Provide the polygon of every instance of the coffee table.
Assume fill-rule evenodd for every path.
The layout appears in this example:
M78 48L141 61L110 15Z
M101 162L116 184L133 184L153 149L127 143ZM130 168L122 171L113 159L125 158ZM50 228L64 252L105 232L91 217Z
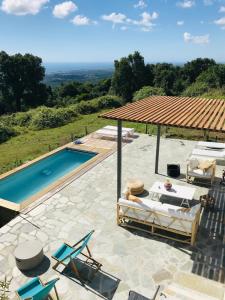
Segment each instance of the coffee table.
M42 261L44 257L42 245L38 240L35 240L31 241L25 242L19 245L15 250L14 254L17 266L20 270L29 270L34 268L39 265Z
M154 195L152 196L156 195L158 199L159 199L161 195L178 198L182 199L181 206L184 205L188 205L186 206L190 207L189 201L193 199L194 195L196 189L184 186L178 185L173 184L171 189L170 190L166 190L165 186L164 188L164 183L158 181L154 183L150 190L150 192Z

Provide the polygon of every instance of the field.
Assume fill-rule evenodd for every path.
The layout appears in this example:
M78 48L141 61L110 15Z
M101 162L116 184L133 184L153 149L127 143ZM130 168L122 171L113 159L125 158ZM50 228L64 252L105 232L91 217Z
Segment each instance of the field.
M35 158L75 139L95 131L100 128L107 125L116 125L116 122L99 118L98 117L99 113L81 116L76 120L66 125L57 128L35 131L28 129L24 130L21 134L8 140L7 142L0 144L0 173L3 173L18 166L27 161ZM192 139L203 139L204 137L203 132L199 131L181 129L177 128L164 128L162 130L162 134L168 137ZM134 127L136 132L145 133L152 134L156 134L156 127L152 125L148 125L148 127L144 124L124 122L122 126ZM219 137L224 139L224 135Z

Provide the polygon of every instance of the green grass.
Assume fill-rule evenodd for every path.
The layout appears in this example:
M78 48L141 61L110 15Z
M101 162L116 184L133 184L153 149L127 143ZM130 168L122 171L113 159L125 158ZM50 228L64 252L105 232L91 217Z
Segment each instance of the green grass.
M76 138L79 138L86 135L86 129L88 134L106 125L116 125L116 122L104 119L98 118L99 112L94 114L86 115L81 116L73 122L61 127L36 131L28 129L20 128L21 134L8 140L7 142L0 144L0 173L3 173L29 160L31 160L39 156L67 143ZM190 139L202 139L204 134L200 131L188 130L176 128L170 128L166 136ZM146 128L145 124L125 122L124 121L123 126L131 127L135 128L135 131L142 133L146 133ZM147 130L149 134L156 134L156 127L149 124ZM165 134L165 128L162 129L162 134ZM224 135L219 137L224 139Z

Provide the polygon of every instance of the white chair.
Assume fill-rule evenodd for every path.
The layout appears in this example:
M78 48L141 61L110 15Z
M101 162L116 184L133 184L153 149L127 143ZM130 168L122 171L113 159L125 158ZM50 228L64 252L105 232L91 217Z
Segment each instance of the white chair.
M211 185L212 184L214 180L215 176L216 165L215 161L211 161L211 166L207 169L205 169L205 170L199 167L201 162L204 162L204 160L200 160L196 158L190 158L187 162L187 167L186 176L187 182L191 183L191 178L197 178L206 179L210 180Z

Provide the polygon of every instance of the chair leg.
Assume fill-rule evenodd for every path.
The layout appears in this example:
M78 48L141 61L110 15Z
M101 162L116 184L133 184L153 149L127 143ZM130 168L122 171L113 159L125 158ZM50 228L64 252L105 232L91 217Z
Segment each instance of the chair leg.
M57 300L59 300L59 298L57 290L55 286L54 285L54 289L56 296Z
M83 285L84 283L84 282L80 275L79 271L78 270L74 261L72 259L71 261L71 268L77 276Z

